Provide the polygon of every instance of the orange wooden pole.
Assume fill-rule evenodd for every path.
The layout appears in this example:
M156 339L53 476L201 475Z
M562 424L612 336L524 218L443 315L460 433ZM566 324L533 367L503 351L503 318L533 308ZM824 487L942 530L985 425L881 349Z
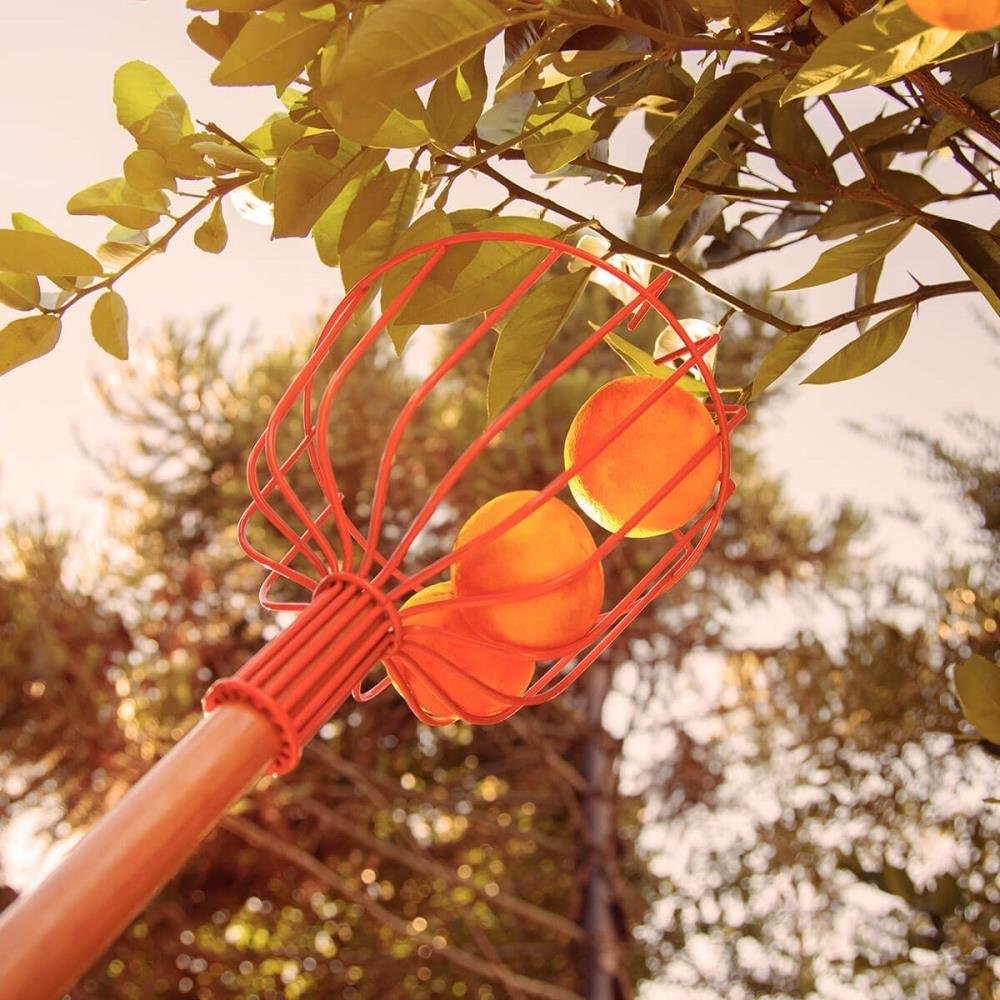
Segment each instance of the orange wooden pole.
M0 916L0 996L18 1000L54 1000L70 989L180 867L224 814L279 752L279 737L271 721L255 710L239 703L222 705L198 724L175 748L146 774L37 887L20 898Z

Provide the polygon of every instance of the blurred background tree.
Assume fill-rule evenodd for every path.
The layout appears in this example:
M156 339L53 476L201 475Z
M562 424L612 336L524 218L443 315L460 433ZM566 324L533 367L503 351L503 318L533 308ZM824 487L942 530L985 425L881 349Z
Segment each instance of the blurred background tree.
M790 507L756 453L753 420L735 440L738 491L704 560L565 696L495 727L424 727L392 692L363 710L348 705L320 732L295 774L248 797L74 993L81 997L354 996L613 997L699 987L722 997L828 995L831 982L873 995L990 996L998 928L996 816L981 800L988 755L961 735L946 668L974 650L996 658L996 561L977 560L934 567L938 614L919 604L904 579L883 579L863 562L865 518L846 505L819 522ZM213 679L232 672L278 628L253 597L261 573L240 551L233 526L247 500L243 472L250 446L309 345L296 342L249 362L213 316L196 336L174 326L163 334L152 364L97 387L126 432L120 453L104 458L113 546L90 587L70 583L66 540L37 525L11 525L0 595L6 622L1 712L5 818L42 813L59 839L85 826L197 719L194 707ZM423 544L425 557L443 550L468 512L512 482L541 485L557 471L560 440L579 393L624 370L609 349L575 372L576 383L529 410L465 480ZM473 355L416 422L393 491L385 537L396 535L461 443L482 426L485 360ZM342 488L363 513L366 483L388 424L431 356L455 335L445 332L398 364L387 344L349 384L350 431L335 441ZM995 530L996 463L985 428L980 453L962 456L911 431L902 437L984 521L983 535ZM718 372L721 384L740 384L763 334L740 317L729 325ZM643 571L644 546L619 548L608 579L623 589ZM754 621L783 611L794 639L765 637ZM699 305L678 289L674 308L697 315ZM605 290L591 287L592 310L606 309ZM959 789L947 807L934 794Z

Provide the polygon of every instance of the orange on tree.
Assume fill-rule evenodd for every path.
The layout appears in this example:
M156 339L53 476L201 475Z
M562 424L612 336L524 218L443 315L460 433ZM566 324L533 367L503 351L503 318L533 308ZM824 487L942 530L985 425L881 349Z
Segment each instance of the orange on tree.
M605 384L588 399L573 418L565 443L565 463L567 469L599 448L599 452L569 483L572 492L582 511L607 530L617 531L665 486L707 442L717 437L715 423L706 407L687 391L675 384L601 449L600 442L623 424L630 414L664 384L657 376L627 376ZM665 533L685 523L709 500L721 469L721 452L716 444L627 534L631 537L646 537Z
M490 603L462 608L466 620L475 631L491 639L531 649L544 649L571 643L583 637L599 615L604 595L603 570L599 561L548 591L531 597L514 597L512 591L555 580L581 566L597 549L586 523L568 505L553 497L525 517L521 517L495 538L467 554L459 554L452 568L452 578L459 597L497 595ZM461 528L455 543L455 550L488 531L536 497L538 491L522 490L499 495L478 509Z
M1000 0L906 0L909 6L915 14L930 24L954 30L972 31L989 29L1000 24Z
M531 656L506 649L491 648L474 634L458 609L446 602L456 595L452 582L446 581L429 586L417 592L402 605L403 609L421 606L421 612L405 618L402 650L448 694L460 710L459 717L494 714L510 707L509 702L482 689L474 681L481 681L503 694L518 696L525 691L533 675L535 662ZM421 708L431 715L450 720L457 716L421 675L397 661L394 668L387 668L398 690L403 691L398 674L402 674ZM447 635L417 633L407 642L407 626L430 626L446 631ZM456 670L441 661L442 656L455 665Z

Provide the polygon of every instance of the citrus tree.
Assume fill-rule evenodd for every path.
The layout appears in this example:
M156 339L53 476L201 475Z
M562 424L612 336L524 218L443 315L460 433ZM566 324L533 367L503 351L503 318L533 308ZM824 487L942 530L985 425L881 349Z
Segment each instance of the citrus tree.
M221 87L259 87L275 96L274 110L245 137L194 116L162 71L140 61L123 64L113 81L116 116L137 142L116 177L92 183L69 198L67 211L115 223L93 252L63 240L40 222L17 212L0 237L0 299L25 313L0 334L0 371L53 349L65 314L85 299L97 342L117 357L127 354L126 274L187 230L206 253L224 252L227 238L224 203L268 222L276 239L313 238L318 256L351 283L394 250L455 231L503 227L567 236L582 234L646 267L667 268L708 293L725 309L741 311L781 334L742 388L746 395L761 392L824 334L857 323L860 335L811 374L813 383L854 377L885 361L903 341L917 305L932 298L977 294L999 311L1000 255L993 231L1000 128L991 116L998 103L992 4L926 0L911 9L903 0L874 3L845 0L564 0L396 0L346 3L305 0L191 0L190 40L217 60L211 81ZM851 307L804 326L782 304L744 298L714 272L734 262L800 244L815 258L785 290L808 289L853 274L858 287ZM414 320L452 321L485 309L505 290L495 247L451 279L466 295L412 313ZM658 219L642 243L572 208L559 192L583 181L617 191L623 212ZM906 293L879 298L879 282L887 257L917 229L927 230L942 248ZM474 179L480 210L449 210ZM862 113L842 108L846 91L862 92Z

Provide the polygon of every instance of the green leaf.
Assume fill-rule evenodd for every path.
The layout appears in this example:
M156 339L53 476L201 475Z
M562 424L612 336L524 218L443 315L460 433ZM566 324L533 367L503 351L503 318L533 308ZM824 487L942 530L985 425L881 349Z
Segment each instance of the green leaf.
M186 5L189 9L202 11L245 12L251 12L265 9L274 5L277 0L188 0Z
M336 11L332 3L323 3L319 0L284 0L251 18L228 48L210 77L213 84L225 86L272 84L283 90L316 54L330 36Z
M829 176L831 172L831 158L809 124L801 104L794 104L781 107L772 102L767 102L763 122L772 149L780 156L816 169L822 175ZM816 182L809 172L788 165L776 157L775 165L800 188L807 188Z
M37 307L40 301L40 287L36 276L23 274L7 271L0 271L0 303L17 310L29 311Z
M579 109L567 110L566 102L555 102L538 105L528 116L525 122L525 130L538 129L520 142L529 166L538 173L549 173L559 169L585 153L599 137L599 133L593 128L593 121L589 115Z
M383 150L366 149L346 139L342 140L331 132L304 138L290 147L280 159L276 169L274 238L308 235L313 225L352 179L365 174L379 165L386 156Z
M161 154L155 150L141 148L130 153L123 163L123 170L126 182L136 191L146 194L154 194L164 189L176 190L176 181L174 175L168 168Z
M574 50L570 49L546 53L531 61L516 75L508 78L508 87L498 86L498 94L502 94L515 81L520 91L534 91L549 87L560 86L569 80L602 70L616 68L626 63L650 59L647 53L619 50Z
M735 13L734 21L746 31L765 31L794 19L802 12L802 4L797 0L731 0Z
M855 295L855 308L861 308L872 304L875 300L878 284L882 273L884 261L879 260L860 270L857 276ZM862 317L857 322L859 333L864 333L870 321L868 317Z
M762 81L756 74L743 71L734 71L700 86L682 112L672 119L651 146L643 170L638 209L638 215L648 215L670 200L683 182L702 160L740 106L759 90Z
M904 239L913 227L913 220L905 220L874 230L824 251L811 269L800 278L776 290L787 291L811 287L852 275L871 264L883 258Z
M840 239L892 221L898 214L883 204L865 201L863 192L867 187L867 181L859 181L849 186L849 193L835 201L811 228L809 233L824 241ZM913 205L922 206L940 197L940 192L922 176L900 171L886 170L877 172L880 185L903 200Z
M243 26L245 20L238 15L227 18L221 17L216 25L202 17L196 17L188 23L186 31L189 38L202 50L217 60L221 60Z
M573 309L590 277L589 268L560 275L538 284L516 304L499 325L499 335L490 366L487 393L487 411L491 419L500 412L538 365L548 345L557 334Z
M222 252L225 248L228 238L228 233L222 210L222 199L216 199L208 219L199 226L193 237L195 245L204 252L215 254Z
M243 144L267 157L280 157L293 144L309 134L315 134L315 130L310 130L306 127L295 122L286 114L277 113L272 115L243 139Z
M259 174L269 170L269 166L257 157L231 144L219 141L212 140L196 142L191 148L201 155L205 156L220 168L220 172L228 173L233 170L249 173Z
M993 309L1000 315L1000 243L994 234L965 222L948 219L938 219L929 228L947 248L968 276L982 293Z
M169 204L165 195L160 191L145 193L136 190L130 186L124 178L111 178L88 187L74 195L67 204L67 211L73 215L94 215L107 217L124 226L135 229L146 229L155 225L168 210Z
M99 276L103 274L101 266L97 260L81 248L50 233L18 228L12 230L0 229L0 269L27 275L64 276ZM15 213L22 220L28 218Z
M827 384L848 380L870 372L890 358L900 347L907 333L916 307L909 305L887 316L860 336L850 342L804 379L802 384Z
M765 391L774 381L782 375L810 348L819 335L819 331L811 328L806 328L783 337L772 346L761 362L752 385L751 396L755 398Z
M94 305L91 315L91 326L93 338L104 351L121 360L127 360L129 355L128 338L128 313L125 301L116 291L109 290L98 298Z
M96 252L99 259L106 264L115 269L119 268L133 260L144 252L146 248L139 244L122 241L109 240L99 245Z
M530 271L548 253L548 249L522 243L488 241L454 246L448 249L431 274L414 293L400 314L400 322L432 324L453 322L485 311L497 305ZM503 231L527 233L551 237L559 233L558 227L534 218L491 216L481 222L474 222L470 228L476 231Z
M993 743L1000 744L1000 666L977 653L957 666L955 672L955 684L964 716L979 732L981 736Z
M417 218L392 249L393 256L415 246L451 235L454 231L452 220L444 211L434 209ZM381 305L383 314L390 308L394 300L426 261L427 256L419 255L390 269L382 280ZM401 322L398 317L389 324L388 332L398 354L402 354L403 348L419 324L411 322Z
M650 376L665 380L674 375L675 369L671 364L657 364L653 355L628 340L613 333L607 333L604 338L605 342L618 354L634 374ZM689 375L684 375L676 382L680 387L697 396L707 396L706 386L701 380Z
M346 289L351 287L374 267L388 257L392 248L409 225L417 206L422 184L419 172L413 169L402 169L381 173L363 187L346 213L341 232L339 248L340 264Z
M461 143L471 132L482 113L487 94L488 85L484 61L484 53L480 51L464 63L438 79L431 90L427 106L427 126L432 137L442 146L449 149Z
M325 100L323 91L317 91L317 100L325 118L341 136L366 146L386 149L399 148L410 149L427 143L430 139L426 110L415 92L406 93L391 105L375 100L366 103L354 105L338 116L333 114L331 107Z
M4 374L14 368L49 352L57 343L61 330L61 321L58 317L50 315L34 315L13 321L0 331L0 374Z
M312 233L318 256L323 264L335 268L339 263L339 241L346 215L363 184L370 178L366 175L356 177L349 181L312 227Z
M960 39L963 33L930 26L911 11L904 0L894 1L851 20L818 46L781 95L781 104L802 98L886 83L935 61Z
M139 61L132 61L121 66L115 73L113 90L118 122L130 132L140 148L153 150L163 154L186 136L194 133L194 126L186 103L166 77L152 65Z
M326 97L337 118L343 118L345 109L366 102L382 102L390 106L402 96L429 81L440 77L468 60L504 27L506 19L502 11L485 0L391 0L376 7L351 34L341 56L324 82Z

